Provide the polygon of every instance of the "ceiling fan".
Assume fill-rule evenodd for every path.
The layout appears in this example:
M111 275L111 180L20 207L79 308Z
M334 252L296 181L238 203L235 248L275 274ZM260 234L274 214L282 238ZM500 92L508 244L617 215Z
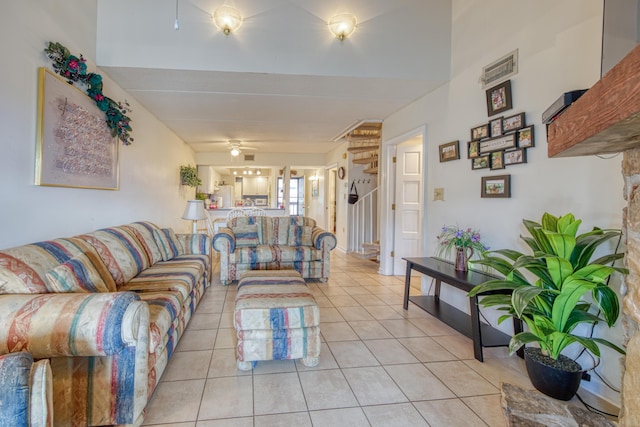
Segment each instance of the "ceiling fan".
M225 142L220 141L220 143L226 143L230 151L231 156L236 157L240 155L243 150L258 150L257 148L244 146L241 140L229 140ZM213 142L216 143L218 142Z

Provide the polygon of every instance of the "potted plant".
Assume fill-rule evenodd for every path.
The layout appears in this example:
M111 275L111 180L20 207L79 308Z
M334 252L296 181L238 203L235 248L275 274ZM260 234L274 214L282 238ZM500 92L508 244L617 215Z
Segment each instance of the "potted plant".
M198 176L196 167L188 165L186 166L182 165L184 166L180 166L180 176L182 185L186 185L192 187L196 187L202 184L201 180Z
M594 253L603 243L621 236L620 230L606 230L595 228L589 232L577 235L578 229L582 221L569 214L558 217L545 213L540 223L528 220L522 221L530 236L521 238L534 253L530 255L507 249L485 252L482 259L471 262L493 268L505 278L490 281L476 287L470 292L469 296L497 290L510 290L512 295L496 294L484 296L480 301L481 305L508 312L499 318L498 322L514 316L520 319L528 326L528 330L514 335L510 342L509 348L512 354L526 344L533 343L539 347L525 347L525 362L530 379L538 390L552 397L563 400L571 399L579 387L582 376L582 366L562 353L569 345L576 343L599 359L601 345L605 345L624 355L624 350L607 340L574 334L576 327L581 324L594 324L603 321L611 328L621 312L617 295L608 285L608 278L615 272L627 274L627 270L612 265L625 254L613 252L592 260ZM590 293L591 299L582 298Z

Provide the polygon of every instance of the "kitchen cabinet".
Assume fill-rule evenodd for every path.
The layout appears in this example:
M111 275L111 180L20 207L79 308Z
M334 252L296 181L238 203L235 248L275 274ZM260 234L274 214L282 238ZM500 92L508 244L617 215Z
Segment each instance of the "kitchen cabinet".
M258 176L256 177L243 177L243 196L268 195L269 186L269 182L268 177Z

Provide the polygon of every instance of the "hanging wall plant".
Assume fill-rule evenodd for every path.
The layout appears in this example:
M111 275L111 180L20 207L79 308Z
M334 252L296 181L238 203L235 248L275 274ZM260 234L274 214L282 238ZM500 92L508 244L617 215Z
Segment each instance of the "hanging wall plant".
M87 73L86 68L85 60L82 55L78 57L71 55L68 49L59 43L50 41L48 47L44 50L47 55L53 62L53 67L56 73L67 79L69 84L73 84L77 82L83 85L88 96L95 101L98 108L105 113L107 126L111 129L112 136L117 136L120 141L125 145L129 145L133 142L133 138L129 135L132 130L130 125L131 119L125 114L130 112L129 105L125 100L124 105L106 96L102 93L103 85L101 75L94 73Z
M186 185L192 187L196 187L202 184L201 180L198 176L196 167L188 165L186 166L180 166L180 172L181 184Z

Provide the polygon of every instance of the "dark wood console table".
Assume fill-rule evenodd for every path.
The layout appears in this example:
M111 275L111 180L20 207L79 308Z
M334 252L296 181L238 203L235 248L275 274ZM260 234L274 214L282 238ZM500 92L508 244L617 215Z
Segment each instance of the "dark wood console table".
M477 360L483 361L482 347L508 346L511 337L480 321L480 314L477 297L469 297L470 316L447 303L440 301L441 282L450 285L467 292L476 286L497 277L482 272L470 270L466 272L456 271L452 262L433 257L423 257L421 258L403 258L407 263L405 281L404 310L408 310L408 302L411 302L473 340L474 355ZM433 296L415 296L409 297L411 274L412 269L435 279L435 291ZM514 333L522 332L522 322L514 317ZM518 355L523 357L522 349L518 351Z

